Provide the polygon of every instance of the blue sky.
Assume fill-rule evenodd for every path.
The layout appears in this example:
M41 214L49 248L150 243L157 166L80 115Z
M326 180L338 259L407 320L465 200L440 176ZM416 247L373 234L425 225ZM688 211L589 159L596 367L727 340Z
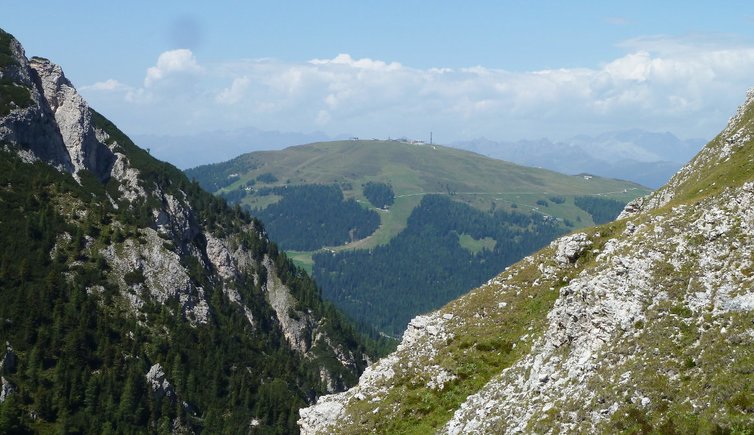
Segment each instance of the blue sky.
M406 136L423 138L430 130L444 142L481 137L500 140L542 137L558 138L632 128L672 132L681 137L711 137L720 130L754 82L754 6L750 2L672 1L395 1L228 1L222 2L154 1L106 2L5 0L0 26L18 37L29 55L41 55L58 63L91 104L131 134L179 134L250 127L269 130L350 134L368 137Z

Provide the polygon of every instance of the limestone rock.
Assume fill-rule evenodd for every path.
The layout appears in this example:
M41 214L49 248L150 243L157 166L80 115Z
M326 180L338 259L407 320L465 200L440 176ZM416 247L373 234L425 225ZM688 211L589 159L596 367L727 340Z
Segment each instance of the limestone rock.
M3 403L7 399L13 394L15 393L16 389L14 385L4 377L0 377L0 403Z
M170 299L175 299L179 301L183 313L192 323L199 324L207 323L209 319L209 309L203 288L195 286L181 263L180 257L177 253L166 250L162 240L154 229L143 229L140 236L144 243L136 239L128 239L119 245L113 244L103 249L101 253L111 267L113 275L118 278L124 291L124 295L130 302L133 309L138 310L143 304L139 289L145 289L150 296L160 303L164 303ZM144 277L143 282L131 286L126 283L123 277L127 274L139 270Z
M173 387L167 379L163 369L161 365L158 363L152 366L145 376L147 384L151 389L156 399L160 399L165 397L172 401L175 401L175 392Z
M48 60L34 57L30 60L29 65L37 74L47 103L53 114L75 172L87 169L103 180L109 178L112 165L115 160L113 153L107 146L99 141L93 126L91 111L88 105L65 76L61 68Z
M567 236L552 242L552 246L556 246L556 251L555 258L558 264L563 265L573 264L579 256L593 243L588 240L586 233L578 233L568 236Z
M237 276L238 270L235 264L228 248L224 242L214 236L210 233L206 233L207 245L206 249L207 255L211 263L217 272L223 279L228 280Z
M8 115L0 117L0 142L8 143L25 161L41 160L48 163L62 171L73 172L74 168L60 134L53 114L38 84L38 78L30 66L22 47L16 40L12 39L10 43L10 50L13 54L12 62L0 71L0 78L7 79L28 91L32 103L26 107L19 107L11 111Z
M263 265L267 270L268 279L265 287L268 300L275 312L282 329L283 333L291 348L301 353L307 353L311 347L311 331L314 326L314 322L308 314L295 310L297 302L288 289L278 278L272 261L266 256Z

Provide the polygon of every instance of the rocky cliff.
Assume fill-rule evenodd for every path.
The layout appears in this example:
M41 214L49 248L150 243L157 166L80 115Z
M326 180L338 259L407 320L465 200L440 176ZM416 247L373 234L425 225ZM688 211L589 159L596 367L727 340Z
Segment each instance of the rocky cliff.
M629 205L617 222L566 236L511 267L481 287L432 314L413 319L397 351L366 369L356 387L338 394L321 397L314 406L301 410L299 423L303 433L606 433L621 432L698 433L746 433L754 428L754 171L754 94L750 93L727 127L662 189Z
M189 432L198 430L236 432L242 428L285 433L295 429L296 409L322 393L339 391L350 385L369 362L368 351L340 313L320 299L317 287L270 242L258 221L202 191L173 166L156 161L86 103L58 66L43 58L27 59L19 42L0 29L0 219L3 231L0 255L0 293L5 301L0 309L0 343L9 342L1 367L0 414L17 416L0 420L0 431L48 430L93 432L139 430Z

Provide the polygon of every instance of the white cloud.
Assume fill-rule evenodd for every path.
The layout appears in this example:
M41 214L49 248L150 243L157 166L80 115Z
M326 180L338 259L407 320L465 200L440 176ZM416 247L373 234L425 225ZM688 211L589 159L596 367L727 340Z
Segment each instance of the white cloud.
M152 86L157 82L172 74L179 73L198 73L202 70L190 49L177 49L161 53L155 66L148 68L146 76L144 80L144 86L148 87Z
M360 69L379 71L393 71L400 70L403 66L399 63L395 62L387 63L383 61L368 59L370 58L364 58L356 60L352 58L349 54L345 54L341 53L332 59L314 59L310 61L311 64L316 65L340 65Z
M104 81L95 83L91 85L84 86L80 87L83 92L88 90L95 91L109 92L126 91L130 89L130 87L114 79L109 79Z
M244 95L250 84L250 80L247 76L243 76L234 79L230 87L224 89L219 93L215 99L215 101L221 104L233 105L241 101L244 97Z
M367 137L420 136L431 130L446 141L482 136L497 139L547 136L556 139L575 134L630 128L671 131L681 137L712 136L719 131L753 82L754 46L739 42L653 37L626 41L624 55L598 66L518 72L483 67L416 69L398 63L340 54L332 58L293 63L270 59L255 59L200 65L189 49L162 52L155 66L148 69L143 88L127 89L127 101L140 104L140 120L134 123L136 132L176 133L252 126L267 130L306 131L321 129L332 135L344 133ZM120 88L120 83L106 81L97 88ZM181 74L191 74L191 81L171 80ZM172 82L172 87L156 86L157 82Z

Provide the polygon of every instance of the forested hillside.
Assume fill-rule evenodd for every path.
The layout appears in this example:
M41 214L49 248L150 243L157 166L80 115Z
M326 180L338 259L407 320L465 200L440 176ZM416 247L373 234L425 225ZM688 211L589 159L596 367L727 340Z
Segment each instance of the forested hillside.
M43 58L27 59L19 43L0 29L0 103L8 109L0 112L0 337L0 433L248 433L296 433L297 410L322 394L351 386L376 353L375 343L357 334L352 325L331 303L323 302L315 283L270 240L261 224L245 212L202 190L174 167L154 159L84 101L58 66Z
M574 204L581 209L589 213L592 217L595 224L602 224L607 223L613 220L618 216L625 206L626 204L620 201L592 196L580 196L574 198Z
M282 198L263 209L250 211L258 218L263 221L272 239L276 240L284 250L314 251L327 246L337 246L367 237L375 231L379 224L379 217L376 212L362 207L353 199L345 200L340 187L336 185L301 185L259 189L257 195L262 196L274 195Z
M319 253L314 256L314 277L323 290L323 295L352 316L389 334L399 336L413 316L441 306L483 282L510 264L545 245L564 231L556 221L536 214L525 214L499 210L493 213L482 211L440 195L425 196L409 218L407 228L387 244L368 251L363 250Z

